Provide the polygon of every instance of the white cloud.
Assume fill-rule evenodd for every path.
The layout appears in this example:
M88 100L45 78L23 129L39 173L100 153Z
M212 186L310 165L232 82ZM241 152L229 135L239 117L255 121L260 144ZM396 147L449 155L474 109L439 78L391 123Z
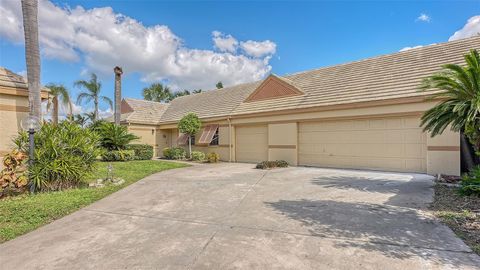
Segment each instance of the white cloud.
M229 35L225 35L222 33L218 31L213 31L212 34L213 38L212 39L214 43L214 47L223 52L228 52L235 53L237 49L238 45L238 42L233 36Z
M254 57L260 57L274 54L276 51L276 44L273 42L269 40L263 41L261 42L249 40L248 41L240 43L240 46L246 54L247 54Z
M476 15L476 16L471 17L464 26L463 28L455 32L449 39L449 41L451 41L465 38L472 37L476 35L480 35L480 15Z
M217 32L212 33L214 45L219 51L188 48L181 38L177 36L165 25L144 26L141 22L124 15L115 13L111 7L87 9L79 6L73 8L57 6L46 0L39 0L39 27L41 50L43 56L68 61L78 61L83 65L82 70L106 75L110 75L114 66L122 66L125 73L136 72L141 74L141 79L146 82L165 81L173 86L188 89L213 89L216 82L222 81L226 86L264 78L272 70L269 62L276 49L276 44L271 41L248 41L239 43L234 37ZM23 42L22 15L20 1L3 1L0 10L0 36L15 42ZM240 53L235 53L238 45L243 49Z
M429 22L431 21L431 17L425 13L422 13L417 17L416 21Z

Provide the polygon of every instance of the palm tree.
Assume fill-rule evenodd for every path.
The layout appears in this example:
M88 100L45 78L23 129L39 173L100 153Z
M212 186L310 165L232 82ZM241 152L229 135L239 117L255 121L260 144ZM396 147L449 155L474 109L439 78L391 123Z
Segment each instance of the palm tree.
M441 100L437 105L425 112L421 119L421 124L424 128L424 131L429 131L432 137L441 134L449 125L452 131L458 132L462 131L470 141L478 155L480 151L480 57L478 51L472 49L470 53L464 56L467 65L464 67L453 64L448 64L443 66L443 71L427 78L423 81L422 90L442 90L432 95L432 98Z
M114 116L114 120L115 124L119 125L120 124L121 106L121 76L123 73L123 71L121 67L116 66L114 69L115 79L115 92L114 99L115 103Z
M90 80L86 81L87 80L79 80L74 83L75 86L80 87L85 89L86 91L79 94L77 98L77 104L81 104L84 99L88 102L94 101L93 121L98 120L99 100L103 100L105 102L109 105L112 110L113 106L113 103L111 99L105 96L100 96L101 86L101 82L98 81L96 74L92 73Z
M40 93L41 89L40 84L40 59L38 33L38 0L21 0L22 7L25 41L25 50L27 70L27 74L29 97L30 115L41 118L41 98Z
M47 104L47 111L51 109L49 108L53 105L52 119L54 124L58 124L59 108L59 100L64 106L68 107L69 112L68 113L67 117L71 116L72 114L72 104L70 98L69 92L63 85L50 83L46 86L51 91L48 93L54 97L50 103L50 99Z
M172 100L172 93L169 87L168 86L164 86L160 83L154 83L150 85L150 86L143 89L143 96L145 100L160 102L168 102Z
M186 90L176 92L172 94L171 99L170 101L178 97L189 95L191 94L190 91L185 89Z

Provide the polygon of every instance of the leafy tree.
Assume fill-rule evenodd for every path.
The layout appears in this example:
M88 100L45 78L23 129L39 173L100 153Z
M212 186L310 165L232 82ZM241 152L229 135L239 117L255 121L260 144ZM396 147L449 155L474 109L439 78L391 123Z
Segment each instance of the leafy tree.
M480 60L479 53L475 50L471 50L470 53L464 56L467 65L464 67L453 64L448 64L443 66L443 71L427 78L423 81L422 90L441 90L433 95L432 98L441 100L437 105L425 112L421 119L421 124L424 128L424 131L430 132L432 137L442 133L448 126L455 132L463 131L473 145L478 156L480 153L480 134L479 130L480 126Z
M173 94L171 98L171 100L172 100L178 97L189 95L191 94L189 90L182 90L184 91L180 91L173 93Z
M63 85L50 83L45 87L49 88L50 92L49 94L53 96L53 99L48 101L47 106L47 111L51 109L50 108L53 104L53 108L52 119L54 124L58 124L59 108L59 102L65 106L67 106L69 110L69 115L72 115L72 104L70 98L69 91Z
M219 89L223 88L223 84L220 80L216 85L216 88Z
M99 125L95 128L97 132L100 136L100 142L102 146L107 150L111 151L112 150L124 150L127 144L139 138L133 134L129 133L127 127L114 124L115 123L106 122Z
M202 89L196 89L198 90L193 90L192 93L195 94L203 92L202 91Z
M172 100L173 99L173 95L169 87L168 86L164 86L160 83L154 83L150 85L150 86L143 89L143 96L145 100L160 102L168 102Z
M93 121L96 121L98 119L99 105L99 100L103 100L105 102L109 105L112 110L113 108L113 103L111 99L105 96L100 96L101 86L101 82L99 82L96 74L92 73L90 80L86 81L87 80L79 80L74 83L75 86L82 88L86 91L80 93L77 98L77 104L81 104L84 100L88 102L94 101L94 108Z
M197 115L194 113L190 112L183 116L181 120L179 121L178 128L180 132L188 135L189 151L190 158L192 158L191 153L192 155L191 144L191 137L197 133L200 130L201 126L201 122Z

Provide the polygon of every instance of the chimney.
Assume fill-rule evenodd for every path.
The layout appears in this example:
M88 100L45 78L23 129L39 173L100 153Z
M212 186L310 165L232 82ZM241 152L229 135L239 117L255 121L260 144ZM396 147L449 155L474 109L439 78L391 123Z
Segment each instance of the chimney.
M114 106L114 123L118 125L120 124L121 106L121 76L123 73L123 71L121 67L116 66L114 69L115 77L115 85Z

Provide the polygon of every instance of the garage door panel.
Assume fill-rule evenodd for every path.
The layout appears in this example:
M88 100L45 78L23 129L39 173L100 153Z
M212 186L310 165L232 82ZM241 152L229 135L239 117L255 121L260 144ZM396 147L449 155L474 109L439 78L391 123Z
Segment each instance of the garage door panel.
M426 172L426 136L418 125L420 123L418 117L394 117L385 118L315 122L299 123L299 164L302 165L347 168L367 168L384 170Z
M257 162L269 159L268 158L268 129L266 125L264 126L250 126L236 127L236 160L239 162Z

